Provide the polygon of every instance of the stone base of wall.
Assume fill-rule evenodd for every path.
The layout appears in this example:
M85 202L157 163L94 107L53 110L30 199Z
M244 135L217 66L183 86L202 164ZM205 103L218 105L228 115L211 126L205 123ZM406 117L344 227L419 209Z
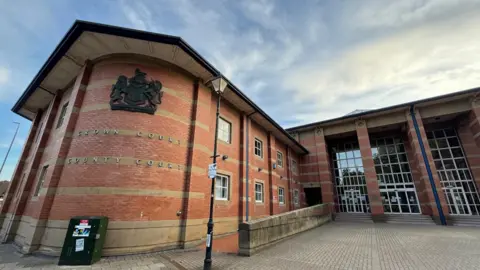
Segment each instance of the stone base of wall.
M205 241L207 219L197 219L187 221L185 226L180 220L148 221L113 221L109 222L102 256L113 256L145 253L177 249L187 249L196 248ZM39 220L26 216L16 217L12 225L13 229L9 235L7 242L12 242L21 254L39 254L53 256L60 256L69 222L68 220ZM215 224L215 238L221 239L218 245L220 252L230 252L231 248L223 250L222 246L238 246L238 217L227 217L225 218L217 218ZM228 235L228 244L221 244ZM7 222L8 215L4 221ZM235 241L231 241L234 237Z
M239 255L246 256L250 256L262 249L263 249L271 245L288 237L324 224L332 220L332 204L322 204L269 217L240 224L239 237Z

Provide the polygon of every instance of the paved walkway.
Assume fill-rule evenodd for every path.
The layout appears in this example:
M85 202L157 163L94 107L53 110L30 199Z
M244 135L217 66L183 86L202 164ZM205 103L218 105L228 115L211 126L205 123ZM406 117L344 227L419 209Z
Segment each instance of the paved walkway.
M432 226L425 225L421 226L382 224L361 224L332 223L304 233L282 242L249 258L223 254L214 254L214 269L331 269L438 269L480 269L480 228L472 228ZM202 269L204 251L181 251L132 256L115 257L103 259L92 267L80 269ZM50 258L26 257L20 258L16 255L12 255L11 245L2 245L0 249L0 269L15 269L32 267L32 269L55 269L54 261Z

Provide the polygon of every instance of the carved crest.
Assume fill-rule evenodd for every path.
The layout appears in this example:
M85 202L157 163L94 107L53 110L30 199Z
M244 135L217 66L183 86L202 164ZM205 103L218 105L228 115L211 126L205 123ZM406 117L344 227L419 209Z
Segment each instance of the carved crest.
M155 80L147 81L146 74L137 68L133 77L127 79L127 77L123 75L119 76L116 83L112 87L110 98L111 110L124 110L136 112L140 112L154 114L157 108L157 105L161 104L161 99L163 94L161 81Z

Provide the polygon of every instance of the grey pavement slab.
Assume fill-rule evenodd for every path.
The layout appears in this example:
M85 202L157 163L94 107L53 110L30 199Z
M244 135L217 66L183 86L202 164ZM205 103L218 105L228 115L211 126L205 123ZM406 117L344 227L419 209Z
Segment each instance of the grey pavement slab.
M281 242L251 257L240 257L229 254L213 254L213 269L326 269L410 269L414 270L423 269L447 270L454 269L480 269L480 228L434 226L422 225L347 223L330 223L323 226L303 233ZM49 257L27 256L19 256L11 245L0 245L0 269L183 269L202 269L204 254L204 250L194 251L175 251L128 256L110 257L104 258L93 266L83 267L60 267L56 266L57 259Z

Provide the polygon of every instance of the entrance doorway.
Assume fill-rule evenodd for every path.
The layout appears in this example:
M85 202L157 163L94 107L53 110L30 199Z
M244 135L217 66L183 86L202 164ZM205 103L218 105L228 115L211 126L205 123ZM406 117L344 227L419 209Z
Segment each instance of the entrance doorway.
M369 213L370 209L362 158L359 147L358 142L342 142L337 144L333 144L330 149L333 163L333 170L335 178L336 193L338 212L358 213Z
M453 209L452 210L452 213L454 213L458 215L471 215L472 213L469 205L467 199L466 194L463 188L461 187L446 187L448 188L444 188L444 190L449 208Z
M346 205L346 212L351 213L363 213L364 211L364 207L363 207L366 202L365 199L361 198L364 197L361 195L359 190L354 190L353 189L345 191L344 196L342 199L344 200L344 205Z
M450 215L480 215L480 197L462 148L461 143L454 128L448 128L446 129L440 129L427 132L427 137L436 169L446 198Z
M305 195L307 204L310 206L317 205L315 204L320 204L323 202L322 199L321 188L304 188Z
M400 214L419 214L420 212L417 195L415 189L409 188L411 189L395 189L391 190L387 189L381 189L380 192L383 199L383 203L385 212L395 214L399 213Z
M421 214L418 198L414 184L407 156L403 142L400 137L386 137L384 138L376 138L371 140L373 158L384 209L384 213L399 214Z

